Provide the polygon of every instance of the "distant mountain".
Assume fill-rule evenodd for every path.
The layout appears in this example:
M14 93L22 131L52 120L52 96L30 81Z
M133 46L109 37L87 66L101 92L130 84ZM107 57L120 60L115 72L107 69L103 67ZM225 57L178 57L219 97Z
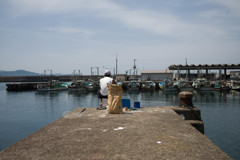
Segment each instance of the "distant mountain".
M4 71L0 70L0 76L35 76L40 75L36 73L23 70L9 71Z

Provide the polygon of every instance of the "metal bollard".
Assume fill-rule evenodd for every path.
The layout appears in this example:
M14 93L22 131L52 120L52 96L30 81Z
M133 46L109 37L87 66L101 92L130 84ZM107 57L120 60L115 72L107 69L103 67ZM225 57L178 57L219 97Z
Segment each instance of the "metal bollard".
M194 107L192 101L193 93L191 92L185 91L183 91L179 93L180 103L179 101L179 106L182 107Z

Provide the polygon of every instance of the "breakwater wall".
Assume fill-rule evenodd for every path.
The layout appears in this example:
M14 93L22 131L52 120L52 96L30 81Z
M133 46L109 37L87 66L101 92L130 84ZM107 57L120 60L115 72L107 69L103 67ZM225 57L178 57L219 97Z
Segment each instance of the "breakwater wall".
M32 134L24 139L0 152L1 159L112 159L137 159L141 160L146 159L150 160L163 159L193 159L197 160L208 159L212 159L227 160L231 158L205 136L198 131L191 125L174 111L175 106L162 106L160 107L148 107L133 111L126 111L122 114L108 114L106 110L96 110L96 108L79 108L68 114L62 117L56 121Z
M192 93L188 92L179 92L180 101L178 106L162 106L138 108L137 110L128 110L123 112L123 114L108 114L106 110L97 110L93 107L87 108L78 108L70 113L65 115L59 119L13 145L0 152L0 159L141 159L147 159L151 160L160 159L219 159L227 160L231 158L205 136L195 125L200 123L203 127L200 110L193 106L192 101Z
M86 80L90 79L94 80L98 80L104 76L87 75L81 76L60 76L50 75L48 76L0 76L0 82L47 82L53 80L57 80L65 82L75 80Z

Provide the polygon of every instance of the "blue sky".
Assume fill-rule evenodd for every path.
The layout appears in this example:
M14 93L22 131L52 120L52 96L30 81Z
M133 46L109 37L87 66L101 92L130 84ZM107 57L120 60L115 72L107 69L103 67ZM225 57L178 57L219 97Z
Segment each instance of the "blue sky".
M5 70L9 71L13 70L22 69L39 73L43 73L45 69L51 69L55 73L72 74L73 70L81 70L81 74L90 74L91 67L99 67L101 75L107 67L111 70L115 69L116 55L118 56L118 73L124 73L133 67L134 58L136 61L138 71L145 70L166 70L170 64L185 64L185 58L187 58L188 64L240 64L240 0L234 0L143 0L30 0L0 0L0 70Z

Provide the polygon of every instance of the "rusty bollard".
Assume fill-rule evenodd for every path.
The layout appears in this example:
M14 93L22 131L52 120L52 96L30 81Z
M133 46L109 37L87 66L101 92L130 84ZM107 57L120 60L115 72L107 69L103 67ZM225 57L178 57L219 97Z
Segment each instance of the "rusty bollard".
M179 93L180 103L179 101L179 106L182 107L194 107L192 101L193 93L191 92L185 91L183 91Z
M193 106L192 100L193 94L192 92L184 91L179 93L180 102L179 103L179 108L178 106L175 110L175 112L182 116L186 120L194 127L199 131L204 134L204 125L201 116L201 111L197 108Z

